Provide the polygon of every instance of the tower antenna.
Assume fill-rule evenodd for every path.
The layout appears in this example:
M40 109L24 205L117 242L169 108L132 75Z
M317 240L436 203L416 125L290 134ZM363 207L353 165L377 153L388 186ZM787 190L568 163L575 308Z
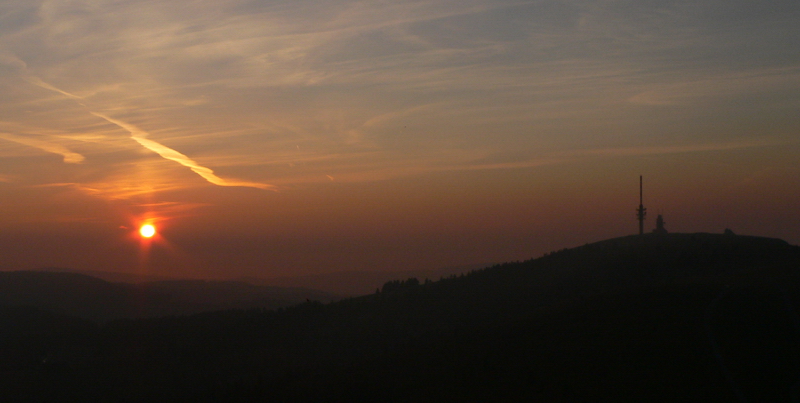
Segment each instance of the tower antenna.
M637 210L637 218L639 222L639 234L643 236L644 230L644 221L646 214L646 209L643 205L643 183L642 177L640 174L640 202L639 206Z

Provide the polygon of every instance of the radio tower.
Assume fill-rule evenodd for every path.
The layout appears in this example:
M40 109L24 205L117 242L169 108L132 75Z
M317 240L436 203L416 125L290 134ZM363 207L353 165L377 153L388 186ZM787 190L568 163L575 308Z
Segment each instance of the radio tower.
M646 214L646 209L643 205L642 192L642 177L640 174L640 204L637 210L637 218L639 222L639 234L643 236L644 230L644 221Z

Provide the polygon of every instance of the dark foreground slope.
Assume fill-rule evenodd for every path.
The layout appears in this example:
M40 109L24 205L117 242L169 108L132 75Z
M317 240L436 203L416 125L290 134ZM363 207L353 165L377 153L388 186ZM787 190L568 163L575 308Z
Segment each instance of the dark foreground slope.
M786 401L797 399L800 373L800 249L775 239L704 234L676 234L667 236L624 237L557 252L535 260L496 266L464 276L421 285L412 280L387 283L381 293L325 305L313 302L278 311L230 311L160 319L117 321L101 325L33 310L6 310L0 313L4 356L0 357L0 386L6 395L35 401L77 399L85 401L385 401L517 401L523 398L545 401Z

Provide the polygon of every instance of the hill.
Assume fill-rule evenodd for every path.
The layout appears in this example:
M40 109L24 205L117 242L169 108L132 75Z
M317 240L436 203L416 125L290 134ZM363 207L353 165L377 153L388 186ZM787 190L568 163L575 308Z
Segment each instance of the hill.
M15 355L0 360L0 386L10 396L27 396L30 400L135 401L245 401L260 400L301 402L338 401L428 402L461 401L790 401L796 399L800 368L800 323L800 248L776 239L714 234L647 235L614 239L552 253L535 260L503 264L434 282L411 279L387 282L377 294L330 303L310 302L276 311L236 310L179 317L116 321L98 324L36 311L3 310L0 315L3 330L2 341Z
M113 283L83 274L50 270L46 271L26 271L0 272L0 306L26 306L39 308L57 313L95 320L183 315L216 310L258 308L274 309L297 304L310 299L329 302L338 298L323 292L309 289L260 286L242 282L191 280L169 280L142 282L137 284Z
M301 276L289 276L258 279L254 278L246 278L241 280L254 284L284 287L302 287L315 289L346 297L352 297L370 294L387 282L401 278L419 278L422 282L426 279L435 280L454 275L459 275L466 272L486 267L486 265L468 265L426 270L382 271L377 272L359 271L353 271L326 273Z

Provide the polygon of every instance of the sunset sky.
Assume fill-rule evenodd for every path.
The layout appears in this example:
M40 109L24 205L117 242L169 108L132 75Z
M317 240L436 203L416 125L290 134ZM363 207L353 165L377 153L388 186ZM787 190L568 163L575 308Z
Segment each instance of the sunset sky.
M0 270L52 267L195 277L288 276L350 270L407 270L524 260L549 251L636 233L639 175L644 176L648 232L661 213L670 232L733 232L800 241L800 4L797 0L625 1L398 0L394 1L96 0L3 0L0 11ZM157 235L144 241L137 231L145 221L156 225Z

